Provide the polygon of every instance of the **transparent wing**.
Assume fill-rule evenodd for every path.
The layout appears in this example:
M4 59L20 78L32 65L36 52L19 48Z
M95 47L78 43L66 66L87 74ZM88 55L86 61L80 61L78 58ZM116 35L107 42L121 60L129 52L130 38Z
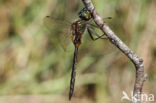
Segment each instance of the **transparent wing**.
M59 39L60 39L60 43L61 47L65 50L63 51L67 51L69 48L67 47L71 46L72 42L72 34L70 29L63 29L62 32L63 36L62 34Z
M72 23L67 20L62 19L55 17L50 16L46 16L44 19L44 24L49 28L53 27L54 26L58 25L62 26L60 25L65 26L65 25L68 26L66 25L70 26L71 24Z
M67 48L68 44L72 42L71 39L71 31L70 33L71 29L70 30L71 23L69 21L56 18L55 16L55 18L53 17L48 16L44 18L44 24L47 29L48 33L49 34L51 39L52 39L53 43L58 43L65 51Z

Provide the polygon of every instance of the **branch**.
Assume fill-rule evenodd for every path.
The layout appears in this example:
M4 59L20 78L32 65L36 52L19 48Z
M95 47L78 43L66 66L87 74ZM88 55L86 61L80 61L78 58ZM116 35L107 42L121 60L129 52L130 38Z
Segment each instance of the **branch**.
M133 95L134 97L135 95L136 99L139 99L142 91L143 84L147 77L146 73L145 75L144 72L144 66L143 59L139 58L127 45L123 43L109 27L109 26L106 25L103 20L97 13L94 8L93 4L92 4L91 0L82 0L82 1L88 10L91 12L92 16L92 17L97 25L108 38L111 43L113 44L123 53L131 60L134 65L136 69L136 77L134 86ZM139 101L132 101L132 103L139 103Z

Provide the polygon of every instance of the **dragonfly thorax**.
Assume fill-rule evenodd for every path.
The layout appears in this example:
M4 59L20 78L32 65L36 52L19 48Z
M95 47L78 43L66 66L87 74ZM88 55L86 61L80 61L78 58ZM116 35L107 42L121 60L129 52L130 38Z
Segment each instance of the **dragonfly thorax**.
M78 48L81 43L81 39L82 35L84 32L86 28L86 24L87 26L86 21L82 20L78 20L74 22L73 22L71 26L72 34L72 38L74 45L76 45Z

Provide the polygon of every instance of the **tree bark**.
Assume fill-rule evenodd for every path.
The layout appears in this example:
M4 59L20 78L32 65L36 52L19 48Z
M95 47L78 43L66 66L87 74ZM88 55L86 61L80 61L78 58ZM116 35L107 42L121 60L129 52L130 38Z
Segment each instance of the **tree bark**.
M123 43L124 42L120 40L118 36L109 28L110 27L106 25L103 20L98 14L95 10L93 5L91 1L92 0L82 0L82 1L87 9L91 12L92 16L92 17L97 25L108 38L111 43L115 45L118 49L128 57L134 65L136 69L136 75L135 82L134 86L133 95L134 96L132 100L132 103L140 103L139 99L140 99L141 94L144 81L146 80L147 76L148 75L144 74L144 66L143 59L139 57L129 48L128 47L127 45Z

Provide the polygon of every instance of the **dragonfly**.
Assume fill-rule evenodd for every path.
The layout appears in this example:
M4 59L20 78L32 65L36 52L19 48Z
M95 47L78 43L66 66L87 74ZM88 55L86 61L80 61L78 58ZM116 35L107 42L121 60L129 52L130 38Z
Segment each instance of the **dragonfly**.
M99 30L99 27L94 24L93 24L89 22L92 18L91 13L88 9L87 11L87 8L83 8L78 14L79 18L72 23L70 23L71 28L70 31L71 29L72 38L72 42L74 45L75 50L74 51L73 59L71 76L70 83L69 98L69 100L71 100L74 90L75 81L76 73L76 66L77 62L78 50L82 42L82 37L85 31L86 29L91 39L92 40L94 41L100 39L107 39L107 37L103 37L106 35L104 34L100 35L97 33L96 32L94 29L94 28L98 28ZM54 19L49 16L45 17L47 18L50 19L48 18ZM106 19L111 19L111 17L109 17ZM59 21L61 22L62 21L58 20ZM69 25L69 22L68 23Z

